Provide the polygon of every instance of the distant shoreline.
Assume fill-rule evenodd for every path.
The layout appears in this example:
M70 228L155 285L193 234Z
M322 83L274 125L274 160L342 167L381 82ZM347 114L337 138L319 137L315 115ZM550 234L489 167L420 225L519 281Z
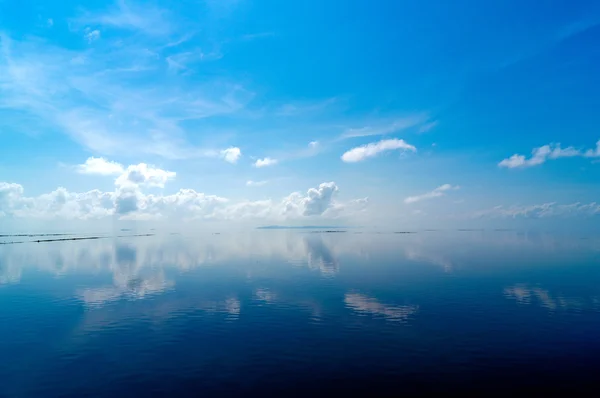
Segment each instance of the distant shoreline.
M285 226L273 225L271 226L264 226L256 227L256 229L309 229L348 229L353 227L343 226Z

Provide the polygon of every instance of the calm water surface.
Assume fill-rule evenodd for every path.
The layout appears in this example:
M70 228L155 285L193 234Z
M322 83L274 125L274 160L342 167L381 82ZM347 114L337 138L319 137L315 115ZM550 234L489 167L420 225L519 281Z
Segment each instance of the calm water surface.
M433 231L410 234L390 234L366 232L322 233L287 231L250 231L246 233L179 235L0 245L0 397L111 396L227 396L261 394L265 396L328 395L338 392L360 392L368 396L479 390L486 392L596 388L600 359L600 236L562 236L504 231ZM4 241L37 239L3 237Z

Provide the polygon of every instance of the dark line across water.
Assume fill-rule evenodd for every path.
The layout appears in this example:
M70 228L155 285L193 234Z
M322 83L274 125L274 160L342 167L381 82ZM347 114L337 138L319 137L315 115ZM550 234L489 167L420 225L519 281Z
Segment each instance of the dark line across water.
M136 235L128 235L106 236L100 236L78 237L68 238L46 239L42 239L27 241L20 241L0 242L0 245L16 244L29 243L44 243L51 242L68 241L91 240L111 238L137 237L144 237L153 236L156 234L138 234ZM59 236L62 234L57 234L55 235L37 235L40 236ZM27 236L31 237L36 235L12 235L15 236ZM67 235L66 233L62 235Z

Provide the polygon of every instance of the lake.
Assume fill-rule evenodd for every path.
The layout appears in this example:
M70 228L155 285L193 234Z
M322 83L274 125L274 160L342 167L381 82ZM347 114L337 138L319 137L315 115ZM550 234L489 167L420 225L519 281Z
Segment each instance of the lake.
M0 245L0 397L169 396L321 396L338 392L377 396L439 392L572 391L595 387L600 360L600 236L509 231L422 231L402 234L350 229L345 232L264 230L229 233L166 234L73 241L30 242L48 237L1 237L0 242L25 242Z

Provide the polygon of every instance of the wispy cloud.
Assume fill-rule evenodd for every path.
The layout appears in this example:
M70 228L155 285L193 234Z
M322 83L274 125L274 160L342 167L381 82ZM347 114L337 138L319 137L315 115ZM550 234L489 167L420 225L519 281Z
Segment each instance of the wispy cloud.
M266 158L256 160L255 164L254 162L254 167L259 168L266 167L274 165L278 163L278 160L267 157L264 157Z
M86 29L84 36L87 42L91 44L94 41L100 39L101 35L101 32L97 29L94 30Z
M597 26L600 24L600 18L596 16L591 16L579 20L565 26L556 34L556 42L558 43L569 38L584 32Z
M246 182L246 186L251 187L258 187L266 185L269 182L265 180L261 181L257 181L249 180Z
M87 34L89 41L99 37L99 32L112 27L135 32L121 35L118 40L102 40L87 49L79 51L53 45L41 39L28 37L16 41L5 35L0 35L0 86L3 94L0 100L0 108L31 114L46 131L64 132L93 152L105 155L135 152L173 158L212 156L219 153L218 149L196 147L188 142L188 122L196 120L207 120L216 116L233 116L242 111L254 95L238 83L221 78L191 80L185 76L168 76L166 58L177 56L164 54L162 48L173 40L170 35L146 37L147 33L174 32L165 21L166 14L150 7L142 10L121 2L118 7L103 15L87 15L77 21L85 24L77 34ZM23 128L15 122L15 128Z
M439 123L438 121L431 121L433 122L426 123L422 125L418 128L418 132L421 133L425 133L430 131L437 127Z
M346 129L342 134L340 138L344 139L349 138L384 135L390 134L426 123L429 119L429 115L423 113L413 115L395 119L391 122L377 122L376 124L350 128Z
M322 152L324 149L322 144L318 141L311 141L306 146L285 150L275 150L271 156L257 159L253 164L253 166L259 168L296 160L308 158L315 156Z
M120 0L106 11L97 13L87 13L71 21L76 25L100 25L115 29L132 31L154 36L162 36L167 35L173 32L174 26L168 14L167 10L153 6L149 4L137 5L132 2L127 2L124 0Z
M192 51L186 51L167 56L165 59L169 70L178 73L191 73L194 67L197 63L207 61L213 61L222 57L222 54L218 52L205 53L200 49L196 49Z
M539 218L563 216L583 216L600 215L600 203L592 202L587 204L578 202L569 204L559 204L555 202L521 206L520 205L506 206L500 205L489 209L478 211L473 213L473 217L508 218Z
M539 147L532 150L532 155L527 159L525 155L515 154L508 158L502 160L498 165L499 167L512 168L525 168L543 164L548 160L552 160L561 158L582 156L587 157L600 157L600 140L597 144L597 148L584 151L573 147L561 148L561 144L550 144Z
M407 204L415 203L418 202L443 196L445 196L448 191L454 190L458 190L460 186L453 186L449 184L444 184L427 193L419 195L407 197L404 201Z
M272 37L275 36L275 32L261 32L257 33L253 33L245 34L241 36L241 40L248 41L259 39Z
M339 103L339 99L335 97L322 100L312 101L297 101L288 103L275 107L274 112L275 116L280 116L287 117L312 115L321 113L327 109Z
M371 157L375 157L381 153L387 151L400 149L404 151L409 151L416 152L416 148L414 146L406 143L403 139L395 139L382 140L378 142L356 147L344 153L341 158L345 162L350 163L359 162Z

